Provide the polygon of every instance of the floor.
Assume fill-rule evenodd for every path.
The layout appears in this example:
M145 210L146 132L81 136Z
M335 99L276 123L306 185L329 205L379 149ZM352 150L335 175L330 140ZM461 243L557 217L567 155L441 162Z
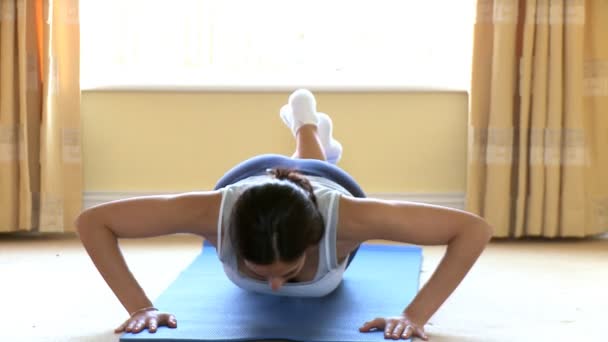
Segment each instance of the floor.
M608 306L608 235L597 239L554 241L493 241L463 283L431 320L426 329L433 342L491 341L608 341L605 330L607 326L605 310ZM76 237L63 235L31 237L0 234L0 341L118 341L118 336L111 331L126 318L126 313L98 274ZM151 298L158 296L199 251L202 240L193 236L178 235L168 237L139 240L122 240L121 245L131 269ZM426 280L442 256L444 247L425 247L422 280Z

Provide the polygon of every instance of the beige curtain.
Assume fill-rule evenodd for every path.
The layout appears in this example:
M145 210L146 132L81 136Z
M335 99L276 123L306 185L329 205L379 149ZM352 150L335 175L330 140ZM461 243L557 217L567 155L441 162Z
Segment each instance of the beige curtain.
M0 232L23 231L50 232L64 232L73 231L73 221L81 209L82 197L82 178L80 120L79 52L79 19L78 0L0 0Z
M472 83L470 103L468 174L467 181L467 209L484 217L494 226L496 237L540 236L545 237L584 237L608 231L608 1L594 0L478 0L475 32Z

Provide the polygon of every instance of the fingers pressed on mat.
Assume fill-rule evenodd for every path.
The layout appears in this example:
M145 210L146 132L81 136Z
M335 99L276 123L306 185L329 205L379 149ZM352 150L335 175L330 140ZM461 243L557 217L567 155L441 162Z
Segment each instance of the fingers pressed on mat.
M150 318L148 322L148 328L149 332L154 333L156 332L158 324L157 320L154 318Z
M397 324L393 321L389 321L386 325L384 333L385 335L385 337L390 337L393 335L393 331L396 325Z
M403 322L399 322L395 327L393 331L392 332L393 337L398 338L404 333L404 330L406 330L406 324Z

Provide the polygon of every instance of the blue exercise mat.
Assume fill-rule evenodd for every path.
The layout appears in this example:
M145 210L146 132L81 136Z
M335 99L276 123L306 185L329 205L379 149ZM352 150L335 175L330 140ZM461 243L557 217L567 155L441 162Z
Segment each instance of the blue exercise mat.
M379 316L392 316L400 314L418 291L420 270L422 258L421 248L414 246L363 244L344 275L343 283L333 292L322 298L308 298L286 297L258 294L245 291L232 284L225 275L213 246L205 242L203 250L154 303L162 311L175 314L178 322L176 330L161 326L154 335L146 330L136 334L124 333L119 341L233 341L286 340L316 342L355 342L386 341L381 331L361 333L357 329L365 322Z

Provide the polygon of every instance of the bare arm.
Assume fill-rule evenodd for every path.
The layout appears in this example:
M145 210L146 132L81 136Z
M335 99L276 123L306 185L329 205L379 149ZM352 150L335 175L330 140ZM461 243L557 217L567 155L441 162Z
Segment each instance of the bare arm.
M447 245L447 250L436 270L404 312L415 323L422 327L456 288L471 268L491 238L493 230L482 218L464 211L437 206L415 203L343 197L340 203L340 228L345 239L362 242L368 240L379 239L423 245Z
M102 276L124 307L130 313L142 308L153 305L129 270L118 245L118 238L140 238L181 233L190 233L207 237L215 233L221 197L219 192L201 192L176 195L142 197L106 203L83 211L76 220L76 226L81 240L90 257Z

